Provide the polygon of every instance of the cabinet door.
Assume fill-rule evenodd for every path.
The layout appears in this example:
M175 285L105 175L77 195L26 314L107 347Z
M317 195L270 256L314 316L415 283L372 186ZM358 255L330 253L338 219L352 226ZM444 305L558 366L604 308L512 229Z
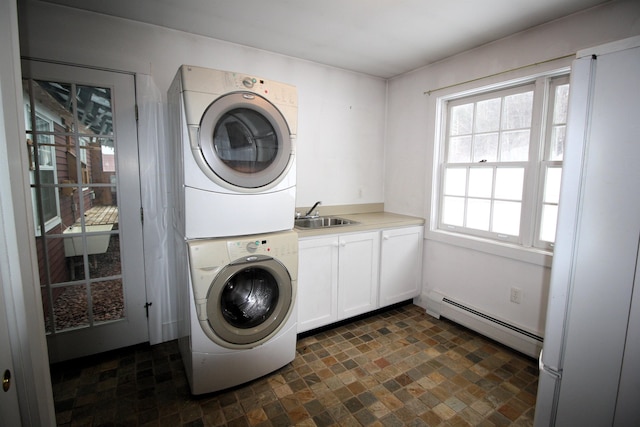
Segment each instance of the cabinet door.
M380 277L380 307L400 302L418 296L421 290L423 231L423 226L386 230L382 230Z
M379 263L379 232L371 232L340 235L338 289L338 320L344 319L371 311L377 308L378 273Z
M338 235L330 237L299 240L298 294L297 298L298 310L298 333L303 332L335 322L337 318L338 250Z

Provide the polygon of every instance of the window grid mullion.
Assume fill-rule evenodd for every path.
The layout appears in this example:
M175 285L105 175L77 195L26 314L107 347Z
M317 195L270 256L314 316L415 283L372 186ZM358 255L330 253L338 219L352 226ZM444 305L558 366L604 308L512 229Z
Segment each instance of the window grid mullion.
M494 232L493 221L495 209L495 202L496 198L495 196L496 186L497 170L497 166L493 166L492 169L492 178L491 201L490 209L489 226L489 231Z
M500 99L501 103L500 104L499 116L498 129L498 135L497 158L496 156L497 162L501 162L502 158L502 147L504 131L503 127L504 109L504 96L501 96Z
M468 213L469 193L471 174L471 170L470 166L468 166L464 169L466 169L466 179L464 199L464 207L463 222L463 226L464 228L468 228Z

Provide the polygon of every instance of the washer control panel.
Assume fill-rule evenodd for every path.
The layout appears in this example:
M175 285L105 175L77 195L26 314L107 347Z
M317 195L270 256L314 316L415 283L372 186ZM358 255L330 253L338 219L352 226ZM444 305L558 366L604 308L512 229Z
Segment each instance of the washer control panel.
M276 258L283 255L292 254L297 253L297 239L285 238L275 234L270 235L258 236L249 236L245 239L236 239L226 242L230 260L234 260L253 255L262 255Z

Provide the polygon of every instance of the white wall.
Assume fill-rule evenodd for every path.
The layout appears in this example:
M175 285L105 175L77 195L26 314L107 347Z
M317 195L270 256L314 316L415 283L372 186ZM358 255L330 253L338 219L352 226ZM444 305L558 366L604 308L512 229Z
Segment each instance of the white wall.
M385 155L385 210L430 218L432 206L431 197L436 128L436 105L438 97L468 89L527 75L545 69L549 70L570 64L570 60L566 59L435 92L429 96L426 91L506 71L515 68L573 54L580 49L640 34L640 1L616 1L579 13L509 37L390 80L388 92L388 116ZM424 251L425 257L423 297L420 304L426 304L425 297L431 290L436 290L539 335L543 335L546 303L548 292L550 258L539 254L499 248L498 253L488 253L481 248L471 249L444 242L431 232L427 232ZM509 289L513 286L523 289L523 303L518 305L509 302Z
M27 2L20 15L21 49L22 55L146 74L150 74L164 96L179 66L186 64L246 73L295 85L299 93L299 124L297 145L298 193L297 206L310 206L317 200L322 200L324 205L383 203L383 163L386 84L385 80L243 46L131 21L40 2Z

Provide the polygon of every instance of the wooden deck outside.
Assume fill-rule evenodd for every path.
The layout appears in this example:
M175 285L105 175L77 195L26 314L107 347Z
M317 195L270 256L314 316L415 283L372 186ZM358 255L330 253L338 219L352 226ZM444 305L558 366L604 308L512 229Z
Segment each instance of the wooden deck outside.
M85 225L89 226L92 225L102 225L117 224L119 219L118 214L118 206L95 206L88 210L85 214Z

